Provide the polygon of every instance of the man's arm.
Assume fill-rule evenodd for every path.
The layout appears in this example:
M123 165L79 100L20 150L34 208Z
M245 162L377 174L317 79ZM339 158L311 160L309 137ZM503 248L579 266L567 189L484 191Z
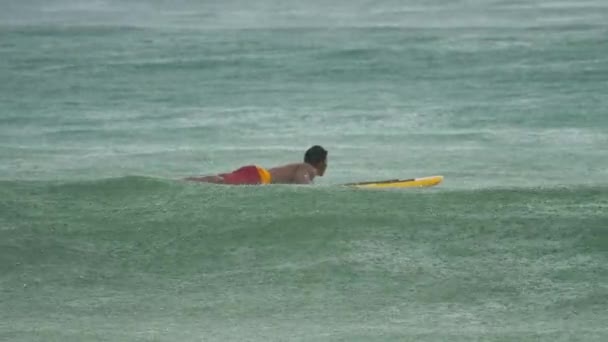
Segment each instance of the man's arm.
M299 184L311 184L314 177L313 171L311 171L309 167L306 166L308 165L300 165L296 170L294 177L294 183Z

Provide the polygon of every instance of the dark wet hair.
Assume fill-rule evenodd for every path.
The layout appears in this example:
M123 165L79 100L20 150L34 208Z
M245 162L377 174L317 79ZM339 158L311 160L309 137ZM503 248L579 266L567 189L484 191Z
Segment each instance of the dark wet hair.
M305 152L304 158L304 162L312 165L316 165L326 160L328 152L322 147L318 145L315 145L311 147Z

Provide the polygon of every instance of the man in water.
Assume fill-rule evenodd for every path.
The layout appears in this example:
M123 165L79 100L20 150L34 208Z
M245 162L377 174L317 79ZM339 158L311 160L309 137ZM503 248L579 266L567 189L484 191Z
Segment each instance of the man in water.
M190 177L184 179L188 180L211 183L236 185L251 184L311 184L313 180L316 176L323 176L327 166L327 152L322 146L316 145L309 148L305 153L303 163L293 163L272 168L266 169L256 165L248 165L240 168L229 173L223 173L216 175L197 177Z

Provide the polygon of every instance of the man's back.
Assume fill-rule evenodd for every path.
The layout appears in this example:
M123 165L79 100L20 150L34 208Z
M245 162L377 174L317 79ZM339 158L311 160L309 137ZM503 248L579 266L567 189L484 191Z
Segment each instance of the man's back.
M316 170L312 165L305 163L293 163L268 169L268 171L271 175L272 183L283 184L310 184L316 175Z

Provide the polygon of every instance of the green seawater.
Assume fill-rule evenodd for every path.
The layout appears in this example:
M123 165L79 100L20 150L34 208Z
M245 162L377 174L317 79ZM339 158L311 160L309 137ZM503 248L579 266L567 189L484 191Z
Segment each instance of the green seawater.
M0 341L604 341L608 339L608 100L608 4L603 1L342 1L323 2L235 1L6 1L0 2ZM182 177L228 171L252 162L266 167L301 160L306 147L317 143L329 150L328 172L312 186L231 187L183 182ZM343 182L444 175L444 183L432 188L377 191L340 187Z

